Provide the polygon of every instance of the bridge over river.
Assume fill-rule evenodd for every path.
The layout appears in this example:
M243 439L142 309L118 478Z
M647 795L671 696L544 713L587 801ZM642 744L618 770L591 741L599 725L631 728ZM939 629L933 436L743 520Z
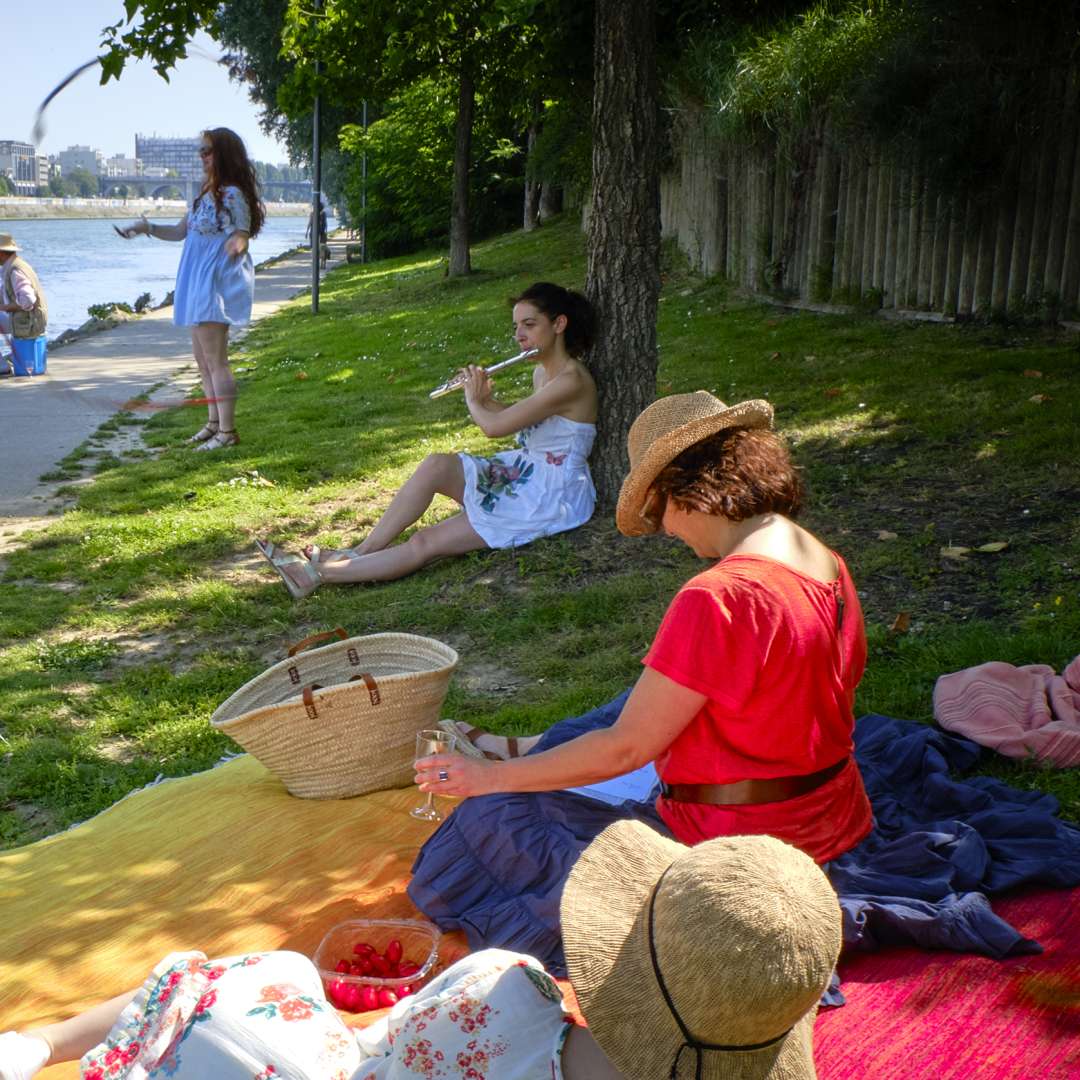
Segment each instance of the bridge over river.
M121 186L126 187L128 196L137 196L147 198L167 198L179 190L184 201L190 204L197 195L202 183L202 178L160 177L148 177L144 175L127 176L100 176L99 181L100 194L105 197L122 195ZM312 188L310 180L294 181L270 180L262 182L262 192L265 199L295 202L311 202Z

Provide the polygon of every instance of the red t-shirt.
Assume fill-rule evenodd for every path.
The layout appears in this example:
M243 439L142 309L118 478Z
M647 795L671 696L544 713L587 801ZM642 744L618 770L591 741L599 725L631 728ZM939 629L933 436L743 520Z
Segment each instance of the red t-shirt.
M657 771L665 783L722 784L747 779L797 776L816 772L852 755L854 693L866 663L866 643L861 607L846 565L838 555L839 577L826 584L778 561L760 555L731 555L689 581L674 598L643 662L679 684L707 696L706 704L679 736L656 760ZM769 833L800 847L821 863L854 846L871 828L871 810L854 760L838 775L807 795L775 803L727 806L659 800L656 809L677 838L688 845L720 835Z

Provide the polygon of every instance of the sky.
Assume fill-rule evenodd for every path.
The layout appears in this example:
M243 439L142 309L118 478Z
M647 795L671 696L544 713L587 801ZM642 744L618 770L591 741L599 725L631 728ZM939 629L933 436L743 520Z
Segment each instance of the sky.
M134 156L135 134L193 137L206 127L230 127L242 137L252 158L277 165L287 160L286 148L260 131L257 106L250 102L245 88L229 80L226 69L213 62L221 53L221 47L203 33L189 47L189 57L164 81L147 62L127 63L120 79L101 87L99 73L92 68L62 91L49 106L44 117L45 132L38 145L38 154L54 154L74 144L89 145L109 157L118 154ZM0 140L30 141L37 107L53 88L77 67L101 53L102 28L125 18L123 0L25 0L16 11L4 10L2 88L0 92ZM7 3L0 0L0 9L7 9Z

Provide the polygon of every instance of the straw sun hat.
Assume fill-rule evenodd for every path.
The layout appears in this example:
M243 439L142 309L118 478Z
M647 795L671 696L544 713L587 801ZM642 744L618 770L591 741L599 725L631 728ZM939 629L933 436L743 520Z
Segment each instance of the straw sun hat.
M0 252L9 252L13 253L21 250L16 243L11 234L6 234L0 233Z
M656 525L641 515L649 488L661 471L681 453L696 443L722 430L738 427L767 428L772 426L773 408L768 402L760 399L747 401L729 407L706 390L663 397L644 410L635 420L628 435L630 470L622 485L616 511L616 525L622 533L629 536L649 534L656 531Z
M799 850L769 836L723 837L688 848L638 822L622 821L609 826L581 855L567 882L560 907L569 976L590 1029L616 1068L630 1080L696 1077L702 1080L807 1080L814 1077L812 1030L818 1001L829 982L841 946L841 914L834 891L819 866Z

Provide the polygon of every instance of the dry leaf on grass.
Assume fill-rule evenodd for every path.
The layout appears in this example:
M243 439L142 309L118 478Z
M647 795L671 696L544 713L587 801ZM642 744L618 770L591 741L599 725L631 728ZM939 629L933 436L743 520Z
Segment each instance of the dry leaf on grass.
M1033 378L1039 378L1043 377L1043 373L1041 371L1034 369L1026 369L1022 372L1024 377Z
M945 546L940 549L940 555L945 558L954 559L960 561L965 559L972 549L968 547L960 546Z
M828 388L823 391L824 395L829 398L834 398L840 395L842 389L837 387L831 387L833 388Z
M1051 396L1044 394L1037 394L1031 395L1029 399L1032 403L1041 404L1051 400Z
M975 548L975 551L983 553L996 553L1008 548L1009 541L997 541L984 544Z
M888 530L883 529L877 531L877 539L884 541L889 541L897 539L898 534L895 533Z
M907 611L899 611L889 629L891 633L899 634L908 632L911 621L911 614Z

